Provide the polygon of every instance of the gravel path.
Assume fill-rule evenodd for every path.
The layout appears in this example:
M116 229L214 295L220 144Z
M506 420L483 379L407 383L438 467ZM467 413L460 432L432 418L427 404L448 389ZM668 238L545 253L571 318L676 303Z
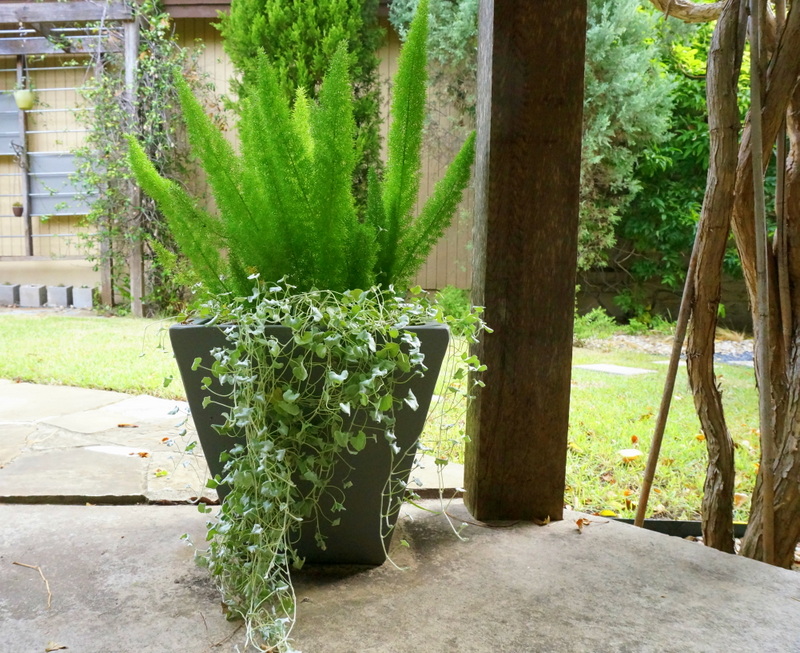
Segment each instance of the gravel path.
M607 351L622 349L627 349L660 356L669 357L671 353L673 342L672 336L654 335L616 335L605 339L589 339L584 344L585 348ZM716 340L715 345L715 361L719 363L738 364L752 364L753 358L753 339L743 340Z

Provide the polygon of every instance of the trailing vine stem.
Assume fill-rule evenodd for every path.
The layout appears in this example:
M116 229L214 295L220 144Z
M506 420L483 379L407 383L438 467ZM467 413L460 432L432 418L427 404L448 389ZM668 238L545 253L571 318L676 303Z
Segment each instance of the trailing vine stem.
M342 487L332 484L334 466L350 469L352 458L369 446L382 446L388 454L381 529L385 535L407 492L406 481L390 479L397 463L405 455L394 434L397 410L418 408L413 392L395 397L397 385L427 370L414 327L430 321L447 322L439 306L418 288L403 296L390 287L340 292L313 290L300 293L284 281L268 285L253 277L253 293L247 298L220 297L205 304L202 311L222 326L230 346L212 350L212 362L202 383L210 390L205 402L226 406L225 423L217 428L220 433L244 437L244 441L223 455L224 473L209 482L212 487L224 483L230 489L216 518L208 522L209 549L201 555L220 588L229 611L245 619L248 642L291 652L290 632L294 621L296 603L289 570L304 564L296 547L302 528L312 528L317 545L324 550L327 534L338 523L337 512L347 509ZM268 325L286 326L290 335L282 339L264 332ZM465 356L466 365L478 371L479 363ZM212 376L223 390L213 394ZM333 506L327 517L320 506Z

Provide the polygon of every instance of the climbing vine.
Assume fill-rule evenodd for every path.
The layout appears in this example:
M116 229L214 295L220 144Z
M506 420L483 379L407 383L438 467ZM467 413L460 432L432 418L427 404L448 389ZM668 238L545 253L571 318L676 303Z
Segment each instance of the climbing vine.
M214 101L213 87L197 69L198 48L190 50L179 46L170 17L156 0L131 5L140 25L140 41L136 72L136 93L132 103L126 93L124 55L113 52L95 53L92 57L93 76L79 89L86 106L77 114L88 130L84 145L76 151L76 183L91 206L85 220L90 229L85 239L90 258L97 265L110 267L114 294L129 299L127 259L133 245L142 244L146 275L144 300L148 313L174 312L187 302L186 276L180 273L181 266L173 238L160 211L150 197L142 196L135 211L131 205L131 186L125 134L133 132L161 174L180 183L189 178L191 159L183 137L183 125L176 93L176 77L183 76L208 105ZM122 26L97 25L111 32L113 38L122 38Z

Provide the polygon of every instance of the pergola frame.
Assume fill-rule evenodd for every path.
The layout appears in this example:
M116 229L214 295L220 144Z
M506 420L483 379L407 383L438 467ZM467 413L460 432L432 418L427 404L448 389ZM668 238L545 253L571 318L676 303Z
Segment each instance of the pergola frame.
M125 69L126 91L132 119L135 95L135 72L138 55L139 37L139 26L131 8L124 2L99 3L88 1L71 2L48 2L6 3L0 4L0 24L16 24L35 30L37 36L14 39L0 39L0 55L16 55L18 62L18 82L22 74L22 62L25 55L44 55L64 52L87 53L99 53L123 50L125 55ZM124 40L122 44L99 41L95 44L88 44L80 39L70 39L59 31L59 27L69 23L91 23L111 21L123 24ZM129 260L133 314L141 317L143 313L142 300L144 292L144 277L141 244L134 242ZM111 262L107 254L111 244L104 241L101 245L101 300L104 305L113 305L113 296ZM26 258L33 259L31 218L27 175L23 175L24 214ZM27 153L25 112L20 110L20 129L22 140L22 166L26 165ZM138 193L132 189L131 221L138 220Z

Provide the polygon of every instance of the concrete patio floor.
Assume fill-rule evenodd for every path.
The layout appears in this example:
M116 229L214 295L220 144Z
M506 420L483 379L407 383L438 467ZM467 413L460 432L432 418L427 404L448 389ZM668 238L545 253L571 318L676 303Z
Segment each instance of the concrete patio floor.
M295 575L299 607L294 644L305 653L392 653L423 650L427 653L622 652L800 652L800 574L712 551L696 544L603 520L595 520L578 533L572 513L563 521L543 527L526 524L492 528L467 526L465 543L457 540L443 518L411 508L401 520L402 534L412 545L396 552L395 560L405 571L386 564L378 568L314 569ZM179 538L185 532L202 544L205 517L189 506L92 506L0 505L0 561L0 649L5 653L35 653L61 646L78 653L203 653L244 651L242 626L225 620L219 598L205 571L193 564L191 548ZM449 512L467 519L460 501Z
M310 569L294 575L299 602L294 644L305 653L397 653L414 650L426 653L627 652L800 652L800 574L706 549L700 545L595 517L579 532L574 522L582 515L568 512L563 521L541 527L530 524L476 525L457 499L447 511L465 526L466 541L458 541L444 517L407 506L400 521L393 558L403 571L389 564L373 569ZM175 436L181 416L171 412L176 403L109 393L0 382L0 615L0 653L34 653L51 650L85 653L244 653L241 624L227 622L207 572L193 563L193 551L180 537L185 533L202 546L206 518L192 505L153 505L157 502L185 501L198 492L195 476L205 474L201 457L188 466L165 456L175 455L162 439ZM396 546L400 538L408 540L410 548ZM435 509L438 503L428 499L424 506ZM84 505L53 505L60 500Z

